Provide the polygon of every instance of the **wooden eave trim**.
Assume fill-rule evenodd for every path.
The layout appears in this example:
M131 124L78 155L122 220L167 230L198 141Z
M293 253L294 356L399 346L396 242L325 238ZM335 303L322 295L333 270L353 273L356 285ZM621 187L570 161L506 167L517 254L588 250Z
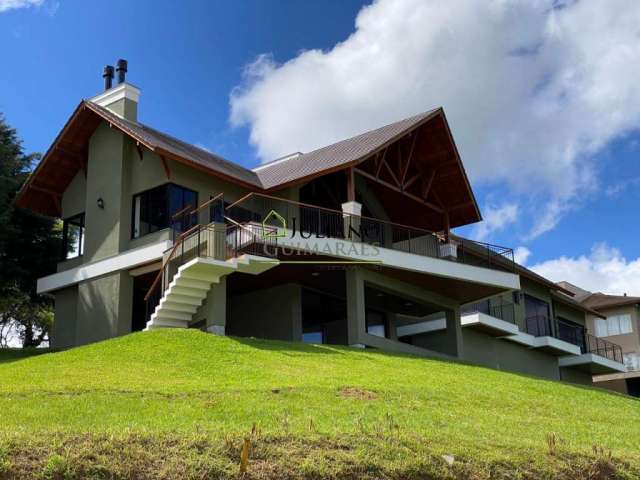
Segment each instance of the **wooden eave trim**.
M438 113L442 118L444 124L445 130L453 148L455 156L459 165L460 170L469 194L474 204L474 208L476 212L478 217L478 221L482 221L482 216L478 206L477 201L474 194L469 181L468 176L465 169L460 156L459 152L443 109L441 107L437 109Z

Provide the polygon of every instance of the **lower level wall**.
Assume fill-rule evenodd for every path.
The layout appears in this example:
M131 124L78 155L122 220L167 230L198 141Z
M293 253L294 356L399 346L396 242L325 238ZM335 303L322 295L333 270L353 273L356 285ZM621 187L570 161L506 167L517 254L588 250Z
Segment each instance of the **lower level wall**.
M629 393L626 379L622 379L594 382L594 386L624 394L628 394Z
M53 349L63 349L72 347L76 345L77 316L78 304L78 286L72 286L55 292L55 300L54 321L50 335L50 344Z
M562 381L589 386L593 386L592 375L589 373L573 368L560 368L560 376Z
M128 272L119 272L83 282L78 287L77 344L83 344L98 341L129 333L131 329L131 325L133 290L133 279Z
M291 341L302 341L302 319L301 286L292 284L286 284L228 298L226 331L227 335L246 337L254 336L260 338Z
M55 292L55 309L54 326L52 330L51 343L53 348L65 348L94 342L126 334L131 331L133 288L133 279L128 272L117 272L95 279L88 280L75 286L63 289Z
M526 374L556 380L561 380L557 357L543 352L534 350L510 341L490 336L486 334L468 329L463 329L464 354L463 359L472 363L496 369Z

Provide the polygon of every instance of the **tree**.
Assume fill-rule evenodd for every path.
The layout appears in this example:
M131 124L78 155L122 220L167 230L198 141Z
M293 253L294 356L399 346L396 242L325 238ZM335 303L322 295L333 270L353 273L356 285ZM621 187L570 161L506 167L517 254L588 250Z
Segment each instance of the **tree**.
M61 232L59 221L43 216L31 211L17 208L14 204L16 195L34 166L40 158L39 154L25 154L21 141L18 137L15 129L11 128L0 113L0 328L0 343L5 342L8 331L16 332L24 346L38 347L46 340L52 323L52 300L50 296L36 295L36 279L55 271L57 261L61 246Z

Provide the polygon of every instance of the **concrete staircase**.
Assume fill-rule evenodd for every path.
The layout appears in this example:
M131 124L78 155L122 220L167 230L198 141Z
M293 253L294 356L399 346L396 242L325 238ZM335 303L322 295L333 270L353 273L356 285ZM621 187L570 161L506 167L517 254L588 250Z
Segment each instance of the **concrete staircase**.
M225 261L198 257L180 266L147 323L145 330L168 327L179 328L187 328L197 310L201 306L213 284L219 283L220 279L226 275L235 272L254 274L259 274L277 265L279 261L271 259L249 255L244 255Z

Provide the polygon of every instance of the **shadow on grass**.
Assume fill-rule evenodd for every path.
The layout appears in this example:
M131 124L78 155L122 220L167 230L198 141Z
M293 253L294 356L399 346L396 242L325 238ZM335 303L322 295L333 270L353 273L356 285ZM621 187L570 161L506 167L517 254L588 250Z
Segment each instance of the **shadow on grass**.
M347 349L347 346L311 344L297 342L278 340L272 340L260 339L252 337L227 337L236 342L252 348L269 351L276 351L285 355L294 355L298 353L306 353L332 355L344 355L345 351L340 351L340 349Z
M37 349L33 348L28 348L24 349L20 348L0 348L0 364L4 364L13 362L21 360L27 358L51 352L51 350L42 348Z

